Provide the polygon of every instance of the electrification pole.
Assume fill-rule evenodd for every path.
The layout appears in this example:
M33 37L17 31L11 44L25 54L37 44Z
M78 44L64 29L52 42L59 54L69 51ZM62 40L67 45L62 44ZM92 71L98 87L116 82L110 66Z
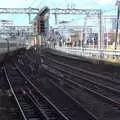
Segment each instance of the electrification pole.
M118 39L117 41L118 37L118 33L119 23L120 9L120 1L118 0L116 2L117 7L118 5L117 14L117 18L116 22L117 20L116 32L115 45L115 49L114 47L115 51L117 49L117 45Z
M102 10L100 10L100 12L98 16L99 23L99 27L98 38L98 49L102 49L103 45L103 40L102 35L103 37L102 33L103 35L102 31L103 33L102 24Z

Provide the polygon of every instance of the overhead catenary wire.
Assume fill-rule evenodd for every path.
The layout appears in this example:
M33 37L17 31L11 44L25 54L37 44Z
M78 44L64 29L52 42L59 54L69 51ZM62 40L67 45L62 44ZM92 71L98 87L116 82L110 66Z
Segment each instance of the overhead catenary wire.
M28 6L30 7L38 0L33 0L31 4Z
M38 3L37 8L40 8L40 4L41 5L46 2L48 0L44 0L44 1L43 3L43 0L41 0L39 4Z

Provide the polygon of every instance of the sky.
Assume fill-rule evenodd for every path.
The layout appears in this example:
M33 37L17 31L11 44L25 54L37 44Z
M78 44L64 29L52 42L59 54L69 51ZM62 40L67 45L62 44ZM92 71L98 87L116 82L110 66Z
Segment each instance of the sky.
M89 8L87 7L92 8L109 8L115 5L116 0L83 0L82 2L79 0L44 0L44 3L43 1L42 3L43 0L0 0L1 2L0 7L11 7L9 8L14 7L26 7L30 6L37 7L37 6L39 7L43 5L47 5L51 7L53 7L54 4L54 7L59 7L60 4L61 6L62 7L66 7L67 5L72 3L75 4L76 7L83 8Z
M89 8L96 9L101 9L106 10L104 14L107 15L111 14L115 14L114 12L116 8L115 4L116 0L82 0L82 3L81 0L44 0L44 3L43 0L0 0L0 8L22 8L20 7L24 8L31 7L38 8L42 8L43 6L47 6L51 8L64 8L71 7L87 9ZM26 15L8 15L0 14L0 19L10 19L14 20L14 23L17 24L25 25L28 24L28 16ZM72 3L72 7L71 5Z

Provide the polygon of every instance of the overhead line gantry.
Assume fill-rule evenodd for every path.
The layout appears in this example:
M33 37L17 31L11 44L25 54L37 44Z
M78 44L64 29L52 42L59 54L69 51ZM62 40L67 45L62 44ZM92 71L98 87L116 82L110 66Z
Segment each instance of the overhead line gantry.
M27 14L29 17L29 23L31 20L31 14L38 14L39 13L39 9L38 8L34 8L28 7L30 8L0 8L0 14Z

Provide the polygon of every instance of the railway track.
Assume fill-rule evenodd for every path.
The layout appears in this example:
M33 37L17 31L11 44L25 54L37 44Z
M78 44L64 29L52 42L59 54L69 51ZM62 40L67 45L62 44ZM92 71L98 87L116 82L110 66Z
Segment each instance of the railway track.
M51 78L50 78L45 74L44 76L47 76L45 78L41 78L42 74L41 76L38 76L35 74L34 73L34 77L28 77L30 76L30 74L26 74L26 70L27 69L23 68L19 69L20 68L16 65L18 69L21 73L22 74L24 75L25 73L30 80L32 84L40 90L45 95L43 96L47 96L48 100L49 98L51 102L55 104L56 108L58 108L68 119L73 120L78 120L82 117L84 120L88 120L90 119L94 120L95 119L94 116L92 116L86 112L83 108L81 108L80 104L76 104L75 101L72 100L70 96L66 95L64 91L60 91L62 90L50 81L52 81ZM20 70L22 69L22 71ZM35 76L37 76L36 78ZM48 84L49 83L51 84ZM52 87L49 87L50 86ZM61 99L62 98L64 99Z
M5 97L2 97L0 102L3 103L4 103L4 105L0 107L0 119L3 120L23 120L23 119L19 110L17 104L15 104L15 99L11 96L12 97L8 96L3 96Z
M59 77L60 79L60 76L62 81L63 79L63 85L60 86L66 86L63 88L72 94L72 91L79 87L81 89L88 92L84 94L88 95L91 94L95 96L93 97L98 97L97 101L103 100L102 101L102 103L108 103L104 106L106 106L106 108L110 109L110 105L112 109L112 107L113 106L114 107L120 108L120 91L117 89L113 88L113 84L112 87L106 86L103 84L99 83L97 77L92 74L92 77L88 77L90 76L86 75L84 70L83 74L84 72L85 76L84 74L84 78L81 74L79 70L78 72L79 69L74 69L74 67L67 65L63 63L59 62L55 60L51 60L50 64L48 66L51 68L48 70L50 74L49 75L55 78L56 75L56 80L55 82L58 84L60 80L57 79ZM80 93L81 90L79 91L78 90L75 92L79 93ZM100 74L98 77L100 78ZM97 81L93 81L93 79L95 80ZM94 98L90 98L93 99L94 101ZM53 70L51 69L52 67L53 69ZM89 75L91 73L90 71ZM112 83L114 83L113 80ZM79 99L78 96L77 99ZM60 72L55 72L58 71ZM86 100L87 102L87 99Z
M12 96L10 91L9 90L10 88L5 76L3 69L3 67L1 67L0 70L0 119L3 120L9 120L7 119L12 120L22 120L21 114L18 108L17 104L14 103L16 103L14 97Z
M42 120L68 120L67 117L66 117L51 103L33 84L29 81L25 75L21 74L20 73L14 65L14 67L10 65L11 66L4 66L4 69L6 76L7 79L11 88L11 90L16 100L21 111L22 115L25 120L31 119Z
M45 53L44 57L45 56L51 58L53 58L58 61L63 62L66 64L68 64L78 68L86 69L86 70L96 73L98 73L104 76L104 75L107 76L111 77L113 79L119 79L120 77L119 68L115 68L118 66L113 66L113 68L111 64L111 66L109 66L105 64L102 65L90 62L89 60L87 61L75 59L72 58L72 59L68 57L63 56L55 55L49 53ZM104 66L106 67L103 67ZM100 69L97 69L98 68Z
M4 66L4 69L6 77L7 80L11 89L12 93L14 97L21 112L21 115L23 120L34 119L40 120L43 118L40 116L40 112L37 106L29 99L28 95L25 95L22 90L24 89L24 82L21 78L21 77L14 67L11 66L7 67L9 66Z
M89 77L90 78L94 81L96 81L96 79L93 79L93 77L97 78L97 83L98 82L107 86L114 87L112 88L120 89L119 84L120 86L120 82L119 79L114 78L113 80L110 76L99 74L101 73L94 73L96 72L86 70L81 68L75 67L71 65L66 64L62 62L55 60L49 57L46 58L51 61L53 63L57 65L59 65L64 68L67 68L64 70L70 71L70 70L75 73L78 74L79 74L79 75L84 77L85 74L85 77Z
M62 62L56 61L58 60L54 60L50 58L48 59L52 62L49 64L51 67L55 67L54 68L69 74L73 73L72 74L72 75L78 78L81 78L89 82L93 82L92 83L100 85L105 87L109 89L111 89L117 92L118 90L118 93L120 89L119 85L120 87L120 81L117 79L110 79L112 78L108 76L104 76L100 74L96 73L83 69L79 68L66 64ZM60 70L59 68L60 66ZM87 78L89 79L86 79Z
M72 66L56 60L54 60L50 58L48 64L49 62L50 70L49 67L46 69L49 69L48 73L52 79L48 78L49 79L48 81L55 85L65 92L66 92L67 95L71 97L73 95L72 99L78 103L79 104L80 102L84 104L86 104L85 100L86 101L91 104L87 106L87 107L83 105L84 108L87 108L88 112L90 112L90 114L94 114L96 119L102 117L100 116L105 116L107 115L103 113L106 112L107 114L108 115L113 114L108 112L108 110L113 109L119 108L120 105L119 104L120 99L119 98L119 82L115 77L115 81L108 76L104 76L100 74L96 73L94 73L91 71L86 70L75 67ZM32 81L32 83L35 82L34 84L39 88L40 84L40 81ZM97 114L94 112L100 112L100 114L101 114L101 111L103 111L102 115L95 115ZM84 96L86 99L88 96L91 100L84 99ZM29 62L33 62L32 61L29 57ZM97 110L97 109L103 109L98 111ZM105 120L111 120L106 118ZM94 102L92 101L97 101L99 102ZM87 94L85 95L87 96L83 95L83 94ZM28 56L25 57L28 58ZM81 93L83 93L82 96ZM89 109L93 108L92 109L92 110ZM97 83L96 81L97 79ZM60 82L61 81L63 82ZM95 105L92 105L93 104Z
M81 85L85 86L90 89L97 92L98 93L99 93L105 96L110 100L115 102L115 100L119 108L120 98L120 90L114 88L116 88L116 86L111 85L110 87L101 83L98 83L98 81L96 82L96 79L98 80L97 77L95 76L97 78L90 77L83 74L82 75L78 73L77 74L75 70L75 72L69 68L69 71L66 67L65 65L65 67L61 66L58 66L54 64L52 64L49 66L59 71L61 71L65 78L72 79L74 83L76 82L80 84Z
M47 70L49 69L48 74L52 79L48 81L60 88L63 92L67 91L67 93L65 93L75 101L73 102L75 102L82 106L87 111L96 119L102 117L106 115L106 113L109 114L109 109L115 109L120 107L119 103L120 99L119 98L120 94L119 93L119 89L114 88L114 86L118 85L119 82L115 83L111 78L109 81L109 77L106 76L105 79L104 76L99 74L95 74L89 71L88 71L71 66L58 61L49 59L50 62L49 63ZM88 95L91 99L91 101L86 99L85 101L85 96L80 94L81 90L88 98ZM89 106L83 105L79 104L82 100L82 104L86 104L86 100L88 105L90 102L90 105ZM39 87L40 82L34 81L37 83L34 83L35 85ZM94 102L91 102L92 100L95 101L100 101L95 103ZM97 112L100 112L100 116L99 114L96 115ZM96 79L98 76L98 78L96 83ZM101 116L101 111L103 111L103 112ZM97 81L102 81L101 83ZM80 98L79 95L80 95L82 96ZM103 82L105 81L106 83ZM92 103L94 104L93 106ZM106 112L105 114L103 113ZM50 70L49 68L50 66ZM103 77L104 79L103 81ZM100 105L101 103L101 107ZM92 111L91 109L92 107ZM92 74L92 77L91 75ZM63 82L60 82L61 81ZM102 110L99 110L100 109Z
M112 105L111 104L111 102L114 102L112 101L107 100L103 95L101 95L94 91L89 89L89 88L83 86L73 82L69 79L65 78L67 79L60 78L60 76L58 75L55 74L57 73L52 73L52 70L50 70L47 74L53 78L55 79L53 80L52 78L52 82L62 89L62 90L66 92L66 94L72 98L74 102L78 103L81 106L90 114L97 120L98 119L102 117L103 118L104 113L109 111L110 110L114 108L112 107L116 105L115 104L116 103L112 103L113 104L115 105ZM59 81L58 79L59 77Z

